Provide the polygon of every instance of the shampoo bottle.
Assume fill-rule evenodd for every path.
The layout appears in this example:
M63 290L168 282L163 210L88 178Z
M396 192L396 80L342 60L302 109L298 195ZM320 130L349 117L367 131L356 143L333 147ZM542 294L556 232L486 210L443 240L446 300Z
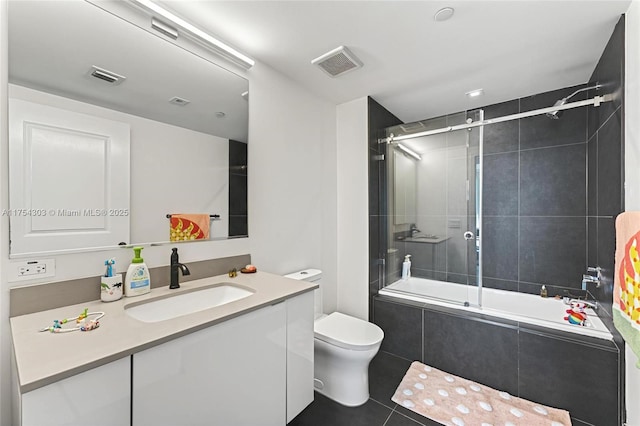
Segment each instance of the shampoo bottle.
M542 285L542 286L541 290L540 295L542 298L546 298L548 297L548 293L547 289L545 285Z
M143 248L141 247L135 247L133 248L135 255L127 271L124 290L125 296L129 297L144 294L150 292L150 277L149 270L140 254Z
M410 259L411 255L406 255L404 261L402 265L402 279L404 280L408 279L411 275L411 270L410 272L411 267L411 263Z

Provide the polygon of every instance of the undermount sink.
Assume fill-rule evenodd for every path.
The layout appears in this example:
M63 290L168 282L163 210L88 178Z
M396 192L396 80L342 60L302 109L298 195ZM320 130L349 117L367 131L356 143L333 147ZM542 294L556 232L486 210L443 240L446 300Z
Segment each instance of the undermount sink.
M217 285L189 292L182 293L125 307L125 312L131 317L144 322L158 322L197 312L211 308L227 304L247 297L255 293L254 291L229 283L222 283Z

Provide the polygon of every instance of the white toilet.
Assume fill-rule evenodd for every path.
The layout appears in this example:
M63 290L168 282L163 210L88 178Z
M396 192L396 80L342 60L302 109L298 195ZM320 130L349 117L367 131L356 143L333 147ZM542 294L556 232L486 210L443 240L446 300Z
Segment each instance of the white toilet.
M322 301L320 288L315 292L314 351L314 380L316 390L331 399L346 406L358 406L363 404L369 399L368 374L368 365L379 349L385 333L375 324L337 312L326 315L322 315ZM322 272L316 269L309 269L286 275L285 277L304 281L317 282L321 280Z

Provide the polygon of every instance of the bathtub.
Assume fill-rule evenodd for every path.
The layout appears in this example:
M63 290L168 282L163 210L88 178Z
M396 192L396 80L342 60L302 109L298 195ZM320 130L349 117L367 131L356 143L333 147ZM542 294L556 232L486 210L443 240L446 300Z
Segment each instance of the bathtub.
M597 315L592 309L587 309L588 322L586 326L569 324L564 318L568 307L562 300L551 298L543 298L536 295L486 288L482 288L482 306L479 306L477 287L413 277L406 280L400 280L387 286L379 291L380 295L452 308L540 326L608 340L612 340L612 335Z

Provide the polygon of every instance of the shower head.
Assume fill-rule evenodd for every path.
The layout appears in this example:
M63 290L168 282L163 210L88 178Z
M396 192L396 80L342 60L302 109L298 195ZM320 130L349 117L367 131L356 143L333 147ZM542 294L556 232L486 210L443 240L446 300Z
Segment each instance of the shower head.
M552 119L559 119L563 112L564 111L557 110L550 112L546 113L546 116ZM554 105L553 106L555 107L565 105L568 99L569 98L563 98L563 99L556 101Z
M569 99L579 93L593 89L598 90L603 86L600 84L595 84L595 85L577 90L568 96L559 100L555 102L554 107L565 105ZM559 119L563 112L562 110L557 110L546 113L546 116L552 119Z

